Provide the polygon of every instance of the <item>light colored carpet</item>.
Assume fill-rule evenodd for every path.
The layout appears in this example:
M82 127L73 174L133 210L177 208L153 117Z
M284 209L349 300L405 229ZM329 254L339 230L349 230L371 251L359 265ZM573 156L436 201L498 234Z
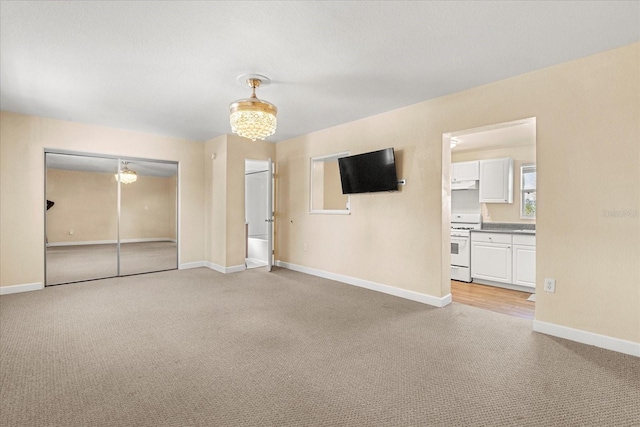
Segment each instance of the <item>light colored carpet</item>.
M46 286L52 285L117 276L117 249L116 244L98 244L90 245L51 246L46 249ZM177 243L168 241L125 243L121 244L121 262L120 269L121 275L128 275L172 269L177 269Z
M640 359L532 332L530 321L456 304L440 309L356 287L277 268L271 274L259 269L226 275L202 268L55 286L41 291L0 296L0 426L637 426L640 419Z

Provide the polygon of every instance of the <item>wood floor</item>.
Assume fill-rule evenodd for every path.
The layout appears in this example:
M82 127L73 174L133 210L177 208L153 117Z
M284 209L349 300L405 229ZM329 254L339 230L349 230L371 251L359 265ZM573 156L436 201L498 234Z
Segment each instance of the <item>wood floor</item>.
M534 320L535 311L535 302L526 300L531 294L529 293L472 283L461 282L452 280L451 285L452 300L455 302L526 319Z

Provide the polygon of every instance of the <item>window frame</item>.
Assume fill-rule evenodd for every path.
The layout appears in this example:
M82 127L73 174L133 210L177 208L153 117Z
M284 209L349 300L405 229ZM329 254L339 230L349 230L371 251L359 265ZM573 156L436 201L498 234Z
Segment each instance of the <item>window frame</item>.
M534 198L537 198L537 167L535 163L523 163L520 167L520 218L523 219L536 220L536 208L532 214L525 214L525 203L526 199L525 194L532 193L534 194ZM533 188L529 187L525 187L524 175L532 172L536 174L535 184ZM537 204L535 207L537 208Z
M314 199L315 195L318 190L314 184L314 164L317 163L337 160L340 158L350 156L350 151L336 153L313 157L310 158L310 177L309 184L310 182L309 200L309 214L316 214L350 215L351 211L350 204L350 195L347 195L347 201L345 209L320 209L314 206Z

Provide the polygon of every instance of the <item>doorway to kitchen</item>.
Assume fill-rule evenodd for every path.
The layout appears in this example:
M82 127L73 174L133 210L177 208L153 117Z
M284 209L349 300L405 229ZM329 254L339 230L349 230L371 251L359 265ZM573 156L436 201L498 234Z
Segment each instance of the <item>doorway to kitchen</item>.
M535 276L536 118L527 118L521 120L458 131L443 134L443 159L449 162L450 177L449 210L451 226L451 292L453 301L516 316L533 319L535 308Z

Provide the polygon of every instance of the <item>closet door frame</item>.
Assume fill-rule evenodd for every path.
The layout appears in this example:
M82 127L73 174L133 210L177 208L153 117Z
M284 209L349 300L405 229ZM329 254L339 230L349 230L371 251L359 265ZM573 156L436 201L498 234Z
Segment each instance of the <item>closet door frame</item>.
M55 286L66 283L55 284L51 285L47 284L47 219L46 215L47 185L47 164L46 160L47 154L68 155L73 156L90 157L117 160L118 172L123 161L134 161L154 163L171 164L176 165L176 199L175 203L176 255L176 269L180 268L180 165L179 161L152 159L132 156L112 155L98 153L56 149L44 148L43 153L44 182L43 207L44 228L43 232L44 278L45 287L50 286ZM117 198L116 202L117 222L116 250L117 254L117 272L116 276L109 276L103 278L116 277L122 277L120 265L120 252L121 238L120 234L121 210L121 190L122 182L117 182ZM80 280L67 283L74 283L93 280L99 280L104 278Z

